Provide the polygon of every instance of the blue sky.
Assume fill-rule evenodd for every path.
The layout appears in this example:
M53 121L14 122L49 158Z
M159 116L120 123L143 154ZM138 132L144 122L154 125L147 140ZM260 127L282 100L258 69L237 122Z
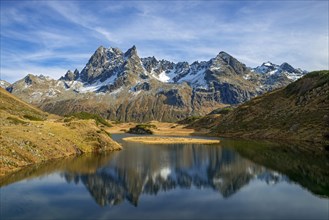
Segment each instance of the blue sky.
M22 1L1 1L1 79L13 82L22 78L29 73L47 75L57 78L65 74L66 70L75 68L82 69L94 51L101 45L108 47L117 47L124 51L135 45L141 57L154 56L159 59L167 59L173 61L183 61L208 60L214 57L221 51L229 53L248 66L255 67L266 61L271 61L277 64L287 62L296 67L308 70L329 69L328 56L329 43L328 34L328 15L329 5L328 1Z

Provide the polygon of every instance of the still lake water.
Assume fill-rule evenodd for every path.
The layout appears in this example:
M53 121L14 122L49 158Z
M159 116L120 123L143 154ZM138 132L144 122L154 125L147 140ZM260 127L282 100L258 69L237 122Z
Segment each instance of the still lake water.
M243 219L329 219L329 158L327 152L316 153L304 146L298 152L295 146L283 146L279 144L228 140L224 140L218 145L177 144L173 145L148 145L124 142L120 139L125 135L112 135L125 147L122 151L96 155L85 155L80 157L58 160L40 165L32 166L4 178L0 179L1 205L1 219L161 219L218 219L222 218Z

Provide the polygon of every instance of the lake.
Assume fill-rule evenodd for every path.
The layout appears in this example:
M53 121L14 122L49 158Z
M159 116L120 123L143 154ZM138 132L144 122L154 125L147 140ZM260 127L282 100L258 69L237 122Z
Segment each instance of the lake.
M150 145L125 142L121 140L125 135L113 135L114 139L121 143L125 149L121 151L63 159L32 166L0 179L1 193L1 219L192 219L218 219L222 218L243 219L328 219L329 211L329 162L328 151L315 151L313 146L301 144L296 145L265 142L230 140L223 139L219 145L176 144L170 145Z

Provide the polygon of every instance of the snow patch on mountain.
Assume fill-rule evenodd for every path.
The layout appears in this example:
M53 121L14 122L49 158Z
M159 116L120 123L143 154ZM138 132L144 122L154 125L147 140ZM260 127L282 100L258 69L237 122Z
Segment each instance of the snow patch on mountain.
M300 78L308 72L306 71L304 71L298 68L298 69L293 68L290 64L286 63L282 63L281 65L274 64L268 61L268 62L263 63L262 65L257 67L253 69L253 72L263 75L267 76L276 75L283 75L287 77L289 79L293 81L294 81Z
M100 79L95 82L90 84L86 83L84 83L78 80L72 81L66 81L61 85L67 90L74 90L80 93L97 92L101 87L109 85L114 84L117 78L117 76L118 75L114 74L113 75L102 82ZM57 85L59 85L58 82Z
M173 70L167 70L163 71L158 74L153 70L152 69L151 76L159 81L160 81L164 83L169 83L174 82L173 80L176 75L176 69L171 69Z
M0 87L1 87L5 89L11 85L10 83L4 80L0 80Z
M204 67L196 72L191 72L193 73L188 74L177 81L180 83L185 82L186 82L192 85L193 87L207 89L208 87L207 82L204 78L206 69Z

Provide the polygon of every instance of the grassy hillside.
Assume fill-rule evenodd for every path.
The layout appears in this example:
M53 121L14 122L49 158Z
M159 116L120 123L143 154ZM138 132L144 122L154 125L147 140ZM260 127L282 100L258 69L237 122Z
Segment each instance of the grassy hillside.
M18 99L0 87L0 149L1 153L0 160L0 167L1 165L0 175L3 175L13 170L15 170L27 165L37 163L51 159L89 152L121 149L121 146L112 140L107 132L103 129L104 125L98 126L94 119L86 120L82 120L76 119L68 121L56 116L50 115Z
M227 136L257 138L284 139L297 140L305 140L317 142L328 143L329 135L329 71L316 71L306 75L302 78L282 89L271 92L255 98L250 101L243 104L219 118L216 125L212 128L212 134L219 136ZM193 127L202 128L203 126L195 122ZM203 122L206 125L211 123Z

